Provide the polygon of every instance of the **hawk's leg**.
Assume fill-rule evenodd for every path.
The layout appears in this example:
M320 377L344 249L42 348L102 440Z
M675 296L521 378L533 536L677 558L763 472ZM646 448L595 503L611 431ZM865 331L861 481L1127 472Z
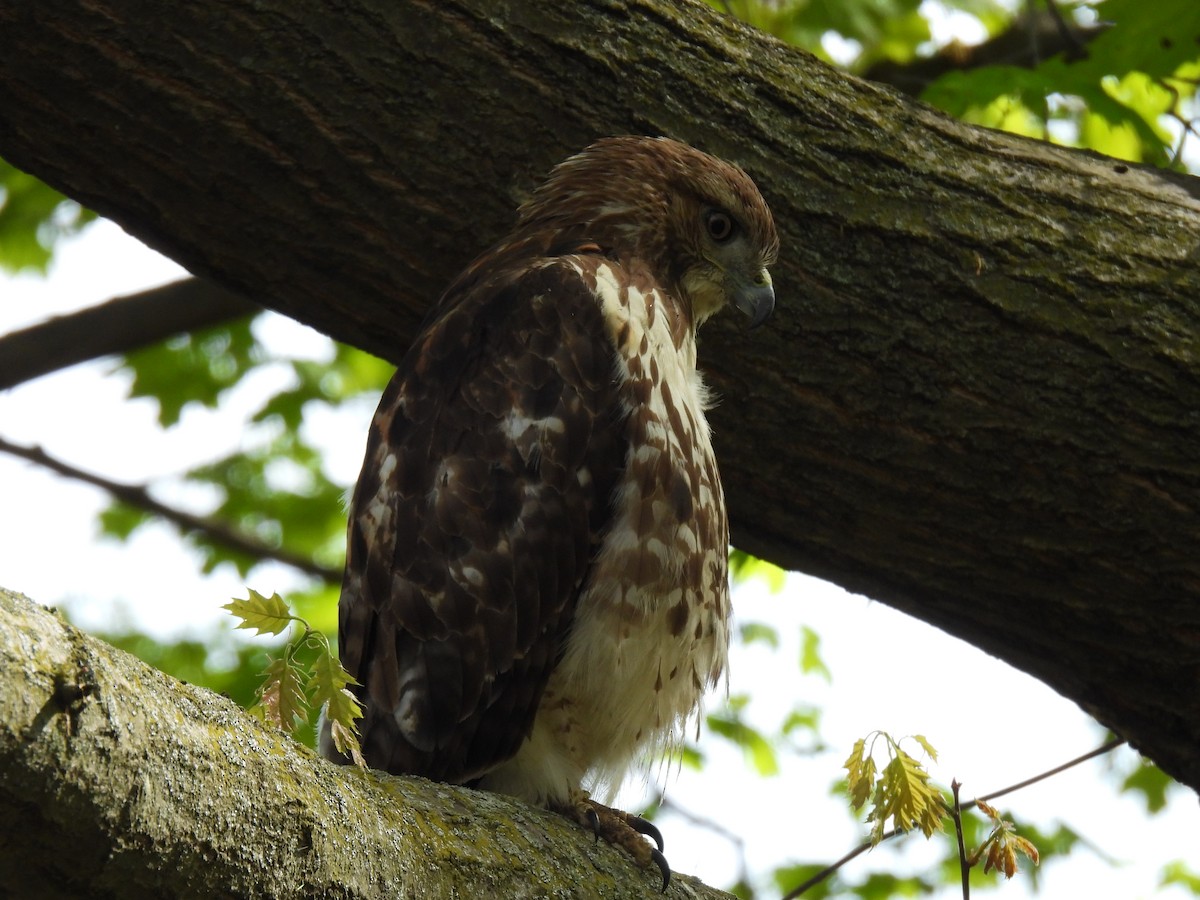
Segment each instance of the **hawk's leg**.
M662 852L663 840L660 832L653 824L639 816L605 806L590 799L585 792L579 791L571 796L566 803L552 807L558 812L591 830L597 839L602 838L608 843L623 849L644 869L653 863L662 875L662 890L666 890L670 881L670 868ZM650 837L658 846L653 848L644 838Z

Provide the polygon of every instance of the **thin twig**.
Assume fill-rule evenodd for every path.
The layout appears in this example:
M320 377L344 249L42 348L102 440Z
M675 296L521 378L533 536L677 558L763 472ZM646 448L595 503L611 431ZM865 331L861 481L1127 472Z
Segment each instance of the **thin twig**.
M0 438L0 451L29 461L69 478L87 483L104 490L121 502L169 521L183 532L201 534L230 549L260 559L271 559L294 567L305 573L332 583L337 583L341 577L340 571L317 563L311 559L267 544L238 530L226 523L188 513L168 506L153 498L143 487L118 483L101 476L84 471L48 455L40 447L24 447Z
M969 810L977 806L979 801L987 802L1036 783L1098 756L1108 753L1125 743L1124 739L1114 737L1097 748L1052 769L1018 783L983 796L961 805L960 811ZM892 829L882 835L878 842L866 841L786 894L780 900L793 900L801 895L811 887L825 880L847 863L870 849L878 843L882 843L908 831L901 829ZM951 807L947 804L947 810L952 813Z
M1106 754L1126 743L1123 738L1115 737L1096 748L1059 766L1024 781L983 796L964 805L962 809L967 810L975 807L980 800L987 802L997 798L1024 788L1046 779L1091 759Z
M969 889L970 867L966 851L962 824L960 798L960 789L961 785L956 779L952 779L951 784L953 799L952 816L956 832L960 864L963 900L969 900Z
M1065 20L1055 0L1045 0L1045 5L1058 31L1060 38L1068 47L1065 57L1070 61L1084 58L1088 55L1086 47Z

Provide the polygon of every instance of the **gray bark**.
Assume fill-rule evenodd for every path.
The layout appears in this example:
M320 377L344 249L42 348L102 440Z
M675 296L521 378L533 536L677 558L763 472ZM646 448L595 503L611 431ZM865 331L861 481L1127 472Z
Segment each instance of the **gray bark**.
M0 896L129 900L145 898L443 898L454 897L661 897L659 873L636 868L631 859L560 816L483 792L331 764L211 691L186 685L83 633L21 595L0 589L0 770ZM715 899L728 896L677 873L667 897Z

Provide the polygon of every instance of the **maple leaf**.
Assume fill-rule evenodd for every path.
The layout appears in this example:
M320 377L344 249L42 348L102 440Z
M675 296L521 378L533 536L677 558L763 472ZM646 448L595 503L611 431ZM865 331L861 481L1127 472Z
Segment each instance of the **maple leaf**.
M277 592L268 598L250 588L248 599L235 598L222 607L240 620L236 627L240 629L255 629L258 635L266 634L277 635L285 631L295 618Z

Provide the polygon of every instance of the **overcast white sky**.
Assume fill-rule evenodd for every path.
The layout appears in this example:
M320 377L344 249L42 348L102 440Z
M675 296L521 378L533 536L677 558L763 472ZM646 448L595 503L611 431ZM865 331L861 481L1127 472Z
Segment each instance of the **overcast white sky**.
M986 793L1052 767L1099 744L1102 734L1077 708L1036 681L934 628L821 582L796 574L778 596L753 583L738 589L734 604L740 620L769 622L780 630L786 645L775 654L759 645L734 654L731 691L752 694L751 719L769 730L799 698L824 710L822 734L831 749L810 758L785 758L782 775L765 780L750 773L739 752L718 739L704 742L713 764L701 774L686 772L669 783L670 800L745 837L750 870L760 872L786 861L833 861L865 834L829 789L854 741L874 729L925 734L942 754L933 776L945 785L954 777L965 783L964 796ZM106 501L97 490L60 479L22 461L0 455L0 583L44 603L65 604L84 626L107 627L125 620L158 635L206 634L225 618L220 606L244 588L237 574L224 568L201 578L192 559L166 526L146 528L125 546L97 539L95 517ZM126 385L106 360L38 379L0 395L0 436L34 445L77 465L131 483L173 473L238 445L244 434L240 416L192 410L168 433L158 429L150 401L125 401ZM1007 798L1002 808L1045 829L1063 820L1122 864L1113 868L1087 849L1043 866L1043 897L1185 898L1182 889L1156 890L1162 864L1189 856L1200 868L1200 811L1193 793L1179 789L1168 813L1148 820L1134 798L1118 796L1105 772L1108 762L1095 762ZM62 247L50 278L0 279L0 333L180 276L179 269L105 222ZM662 822L671 866L721 886L737 878L736 849L723 838L670 818ZM920 837L908 839L898 853L881 848L851 864L853 878L875 867L895 873L919 872L936 856ZM368 411L360 421L329 430L335 470L351 479L360 461ZM821 634L823 654L833 673L832 685L797 673L801 624ZM258 591L285 591L297 581L283 566L263 566L251 581ZM273 340L319 349L321 342L305 329L281 321L268 330ZM1001 887L1004 898L1030 897L1023 877ZM636 808L637 786L621 800ZM165 496L184 503L187 495L168 491Z

